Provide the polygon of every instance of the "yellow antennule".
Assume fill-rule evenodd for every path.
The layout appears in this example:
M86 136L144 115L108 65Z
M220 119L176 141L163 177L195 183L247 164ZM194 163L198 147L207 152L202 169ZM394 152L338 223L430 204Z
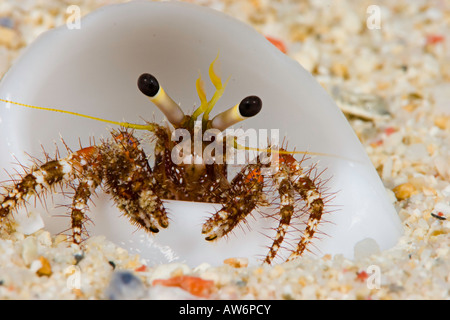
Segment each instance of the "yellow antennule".
M194 111L191 117L191 120L194 121L198 118L197 117L205 111L208 105L205 88L204 87L204 82L201 78L201 74L199 72L199 77L196 82L196 87L199 98L201 103L199 107Z
M78 113L74 112L57 109L45 107L40 107L21 103L4 99L0 99L1 102L17 105L29 108L63 113L81 117L102 122L118 125L127 128L131 128L139 130L143 130L154 131L156 127L152 124L143 125L124 122L118 122L91 116Z
M203 115L203 120L204 122L208 121L209 117L209 114L212 110L217 101L218 101L223 94L224 92L229 79L229 77L223 85L220 77L217 73L215 69L215 65L219 58L219 52L216 57L211 64L209 68L209 74L211 81L215 87L216 91L211 99L208 103L208 107L205 111Z
M209 74L211 81L216 89L219 90L221 87L222 89L222 82L220 77L217 73L215 69L215 65L217 62L219 58L219 52L216 57L212 62L210 65L209 70Z

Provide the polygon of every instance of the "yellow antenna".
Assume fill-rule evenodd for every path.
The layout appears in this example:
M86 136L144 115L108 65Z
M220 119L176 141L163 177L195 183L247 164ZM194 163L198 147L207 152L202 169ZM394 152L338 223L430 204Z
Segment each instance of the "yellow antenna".
M1 102L17 105L29 108L63 113L81 117L89 119L103 122L118 125L127 128L131 128L139 130L143 130L154 131L156 127L152 124L143 125L130 123L126 122L118 122L91 116L74 112L68 111L52 108L45 107L41 107L30 105L4 99L0 99Z
M320 156L337 158L348 161L358 162L360 161L356 160L337 155L316 152L302 151L291 151L276 149L267 148L269 149L263 149L251 147L244 146L237 143L236 138L234 141L234 145L233 147L238 150L256 151L259 152L268 152L282 154L300 154L307 155Z
M0 102L12 104L29 108L48 111L64 113L89 119L121 126L121 127L130 128L138 130L142 130L155 131L155 125L153 124L142 125L125 122L119 122L91 116L83 114L59 109L44 107L40 107L36 106L3 99L0 98ZM235 139L233 147L238 150L242 150L262 152L269 152L283 154L294 154L315 155L320 156L333 157L342 159L350 161L356 161L341 156L315 152L303 151L290 151L275 149L263 149L251 147L248 147L238 144Z

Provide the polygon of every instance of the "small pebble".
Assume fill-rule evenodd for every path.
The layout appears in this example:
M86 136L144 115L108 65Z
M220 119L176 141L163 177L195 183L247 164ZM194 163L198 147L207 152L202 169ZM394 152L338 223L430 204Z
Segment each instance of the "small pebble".
M22 243L22 253L21 255L23 260L26 265L30 265L38 256L37 247L37 243L36 239L32 236L28 236L30 237L25 238Z
M448 115L443 115L436 117L434 120L434 124L441 129L444 130L450 129L450 116Z
M235 268L244 268L248 266L248 258L229 258L225 260L224 259L224 264L229 265Z
M0 26L11 29L15 28L14 27L14 22L11 18L7 17L0 17Z
M3 45L9 48L13 48L16 47L18 39L17 32L12 29L6 27L0 26L0 45Z
M417 190L415 186L411 183L403 183L393 188L393 192L394 192L397 199L397 200L401 201L409 198L413 195L417 193Z
M84 252L80 252L75 254L74 253L75 265L78 265L84 258Z
M133 300L141 298L145 295L145 288L141 280L130 271L115 271L112 275L109 285L105 293L106 298L112 300Z
M42 264L40 260L35 260L31 262L29 269L31 272L35 272L35 273L42 268L43 265Z
M41 256L40 255L39 260L41 263L41 268L36 271L37 275L42 276L51 276L52 272L52 269L50 263L45 257Z
M112 261L111 260L107 262L111 265L111 266L113 270L116 268L116 264Z

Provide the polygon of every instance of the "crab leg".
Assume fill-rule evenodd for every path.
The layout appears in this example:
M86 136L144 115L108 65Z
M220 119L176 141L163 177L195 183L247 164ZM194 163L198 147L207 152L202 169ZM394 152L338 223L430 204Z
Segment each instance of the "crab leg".
M294 189L301 197L306 204L307 209L309 213L309 217L302 237L298 243L295 250L291 254L287 260L290 261L296 257L301 256L311 241L318 228L319 224L324 213L324 200L318 186L310 176L310 172L304 172L299 162L291 155L282 155L280 158L280 162L284 163L288 170L291 178L290 179Z
M62 159L49 161L39 167L35 167L17 183L7 190L7 193L1 201L0 208L0 217L3 218L8 216L11 210L13 210L33 195L38 196L46 191L51 191L57 183L68 182L79 176L86 175L85 172L89 171L91 176L93 175L92 159L96 160L94 156L99 153L96 147L91 146L77 151ZM86 208L86 203L90 195L86 195L86 188L91 189L95 189L99 183L94 181L99 179L95 178L86 179L77 189L72 208L72 216L73 238L75 243L80 243L81 239L79 235L81 235L81 223L84 218L84 212Z
M261 201L261 194L263 187L263 177L261 174L260 165L256 164L252 164L243 168L232 181L232 187L230 191L231 195L229 202L226 204L217 212L204 223L202 230L206 240L211 241L226 235L231 231L252 212Z
M79 183L75 190L71 209L72 233L73 243L80 244L82 240L81 236L83 227L83 223L85 220L85 214L88 209L88 205L87 203L92 193L100 184L102 180L102 169L100 165L101 160L100 149L96 146L92 146L83 148L69 155L68 158L73 165L75 176L79 179Z
M122 132L113 132L114 141L110 144L104 144L102 150L105 176L104 178L107 185L107 191L111 194L118 208L124 212L130 219L134 223L142 227L147 231L155 233L159 231L158 226L165 228L169 225L166 211L156 189L156 183L151 169L148 163L147 158L138 141L131 133L126 131Z
M5 194L0 196L0 225L7 218L11 211L24 202L32 195L40 195L46 191L50 191L59 183L66 182L75 185L73 181L78 180L78 184L75 188L75 193L71 207L71 214L73 238L74 244L82 241L81 236L89 199L93 191L104 181L109 192L120 209L129 217L131 221L143 227L149 232L158 232L158 226L165 228L168 224L168 219L162 201L156 192L155 187L156 182L153 176L145 154L138 142L128 131L113 132L114 140L110 143L106 143L81 149L62 159L49 161L41 166L32 168L22 179L11 187L7 188Z
M324 202L321 195L314 182L307 176L300 176L294 184L294 188L301 196L308 206L308 210L310 214L305 228L304 233L295 250L291 254L288 259L288 261L302 255L308 245L311 241L314 235L317 230L323 214L324 212Z
M291 221L292 216L294 212L294 190L292 184L289 179L288 172L281 166L281 170L272 177L273 180L278 189L278 192L280 196L280 221L277 229L277 233L274 241L264 261L264 263L270 264L275 257L283 241L286 234Z
M87 203L92 193L92 190L95 189L95 186L91 186L88 181L83 181L77 186L71 209L72 231L73 242L79 245L82 241L82 233L83 223L85 220L85 213L88 209L88 205Z
M46 163L39 167L32 168L29 173L22 177L20 181L16 183L12 186L7 188L5 194L0 195L0 225L4 219L15 209L26 201L30 196L42 194L44 192L51 189L56 185L68 179L73 171L73 167L68 159L62 159L58 160L53 160Z

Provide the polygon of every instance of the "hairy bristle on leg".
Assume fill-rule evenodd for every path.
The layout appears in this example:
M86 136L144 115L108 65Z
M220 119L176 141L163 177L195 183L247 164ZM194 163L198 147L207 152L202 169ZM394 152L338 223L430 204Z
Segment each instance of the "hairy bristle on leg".
M279 250L284 239L291 221L292 216L294 212L294 190L292 185L289 179L288 174L284 166L280 166L280 171L275 174L272 178L274 182L277 187L280 198L280 213L279 211L280 220L275 238L264 261L266 263L270 264L276 256L278 251Z
M206 240L211 241L222 237L226 235L230 232L254 210L261 201L264 180L261 174L261 164L251 164L244 167L232 181L232 187L231 191L232 197L229 202L225 204L222 208L204 223L202 230Z

